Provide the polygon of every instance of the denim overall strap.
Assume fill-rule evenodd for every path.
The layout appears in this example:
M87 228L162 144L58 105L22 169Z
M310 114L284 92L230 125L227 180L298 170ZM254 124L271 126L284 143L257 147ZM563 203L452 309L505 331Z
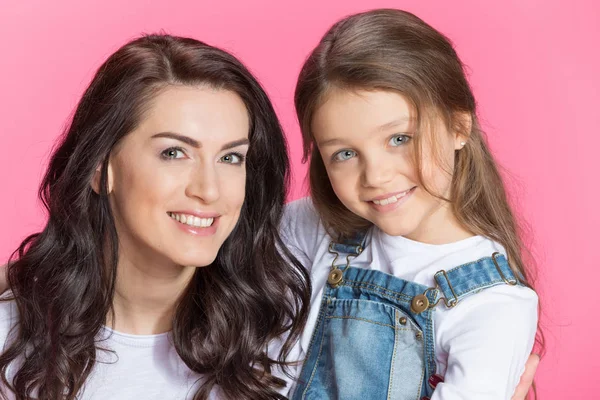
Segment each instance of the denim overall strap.
M522 284L510 267L505 256L499 253L495 253L490 257L482 258L476 261L461 265L447 271L442 270L437 272L434 277L438 288L441 292L448 307L453 307L457 305L461 299L468 296L490 287L502 284L507 284L513 286Z
M292 400L415 400L431 395L433 388L427 384L429 377L435 373L433 307L415 313L410 306L415 297L424 298L432 305L439 295L439 290L428 290L427 286L405 280L377 270L351 267L351 259L362 253L366 234L362 232L340 243L331 242L329 252L334 256L327 284L324 288L318 318L305 357Z
M349 254L360 254L364 248L367 231L361 231L356 233L351 237L346 239L339 243L333 242L329 248L335 252Z

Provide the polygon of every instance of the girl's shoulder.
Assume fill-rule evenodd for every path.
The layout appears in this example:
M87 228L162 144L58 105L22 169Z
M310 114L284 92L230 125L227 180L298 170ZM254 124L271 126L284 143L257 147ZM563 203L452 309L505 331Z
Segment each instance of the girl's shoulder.
M447 309L441 308L439 327L443 331L443 326L456 328L459 333L466 325L473 324L470 329L489 329L506 334L501 326L513 331L518 328L525 338L536 332L539 299L537 293L525 284L511 285L501 282L484 284L489 277L495 274L485 273L475 276L471 275L479 269L468 268L470 279L474 281L472 290L453 308ZM489 260L494 253L507 257L507 252L501 244L485 237L477 236L464 242L469 245L450 254L448 258L453 259L453 264L459 268L463 266L469 266L483 260ZM455 278L459 275L464 292L467 292L464 280L468 275L454 273ZM492 270L496 268L489 261L480 267ZM453 268L443 268L450 272ZM447 317L448 321L442 322ZM519 328L514 327L519 324Z

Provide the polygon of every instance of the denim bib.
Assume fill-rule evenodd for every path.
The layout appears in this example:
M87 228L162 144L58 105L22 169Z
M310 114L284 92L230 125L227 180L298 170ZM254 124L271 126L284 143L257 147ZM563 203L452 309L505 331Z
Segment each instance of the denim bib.
M487 288L501 284L516 285L520 283L509 266L505 257L498 253L446 271L442 270L435 274L436 287L432 288L379 271L350 266L351 258L362 253L365 235L361 234L343 243L330 243L329 251L335 256L321 302L318 318L292 399L335 400L416 400L431 396L434 386L428 383L432 375L436 373L433 319L435 308L441 300L448 307L456 307L463 298ZM337 264L339 257L345 257L345 263Z

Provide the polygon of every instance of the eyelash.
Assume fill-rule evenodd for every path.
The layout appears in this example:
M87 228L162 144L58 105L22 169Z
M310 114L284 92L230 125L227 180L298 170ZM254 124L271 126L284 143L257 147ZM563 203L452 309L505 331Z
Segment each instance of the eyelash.
M396 138L400 138L400 137L404 138L404 139L403 143L396 145L391 145L394 147L398 147L409 142L412 138L411 136L404 134L395 134L397 135L393 135L388 142L389 143Z
M346 149L344 149L333 154L331 159L332 159L333 162L343 162L348 160L351 158L343 159L337 159L339 158L337 157L346 152L352 152L354 157L356 154L356 152L352 150Z
M334 162L341 162L346 161L355 156L356 156L356 152L353 150L348 149L344 149L337 152L333 154L331 160ZM403 142L397 145L392 144L393 147L399 147L404 144L408 143L412 138L411 136L404 134L396 134L391 137L388 141L388 143L392 142L395 138L403 138ZM344 159L338 159L339 156L346 152L348 152L353 153L351 158Z
M180 147L171 147L166 149L161 152L161 157L167 161L179 159L184 157L172 157L168 155L171 151L180 152L185 155L184 149ZM238 158L240 162L226 162L224 163L235 165L243 165L246 159L246 156L238 152L233 152L227 154L220 158L220 160L228 156L234 156Z
M231 152L233 153L229 153L222 157L221 156L221 161L224 157L231 156L235 156L239 158L239 162L237 163L227 163L229 164L236 165L240 166L243 165L246 159L246 157L242 154L238 152Z
M171 160L180 159L177 157L170 157L168 154L169 152L174 151L183 153L185 156L185 152L183 148L179 147L171 147L164 150L160 153L161 157L166 160Z

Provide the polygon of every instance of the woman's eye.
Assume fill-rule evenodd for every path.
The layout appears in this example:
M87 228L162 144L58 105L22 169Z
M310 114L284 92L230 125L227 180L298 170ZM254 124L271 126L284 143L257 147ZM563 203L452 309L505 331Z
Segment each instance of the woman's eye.
M343 150L336 153L332 157L334 161L345 161L356 156L356 152L355 152L351 150Z
M230 164L234 164L239 165L243 163L245 159L244 155L243 155L239 153L231 153L224 156L220 159L221 162Z
M161 156L166 159L175 159L184 158L185 156L183 149L177 147L173 147L167 149L162 152L161 151Z
M389 143L390 143L391 146L399 146L404 144L408 142L411 138L410 136L406 135L396 135L391 138Z

